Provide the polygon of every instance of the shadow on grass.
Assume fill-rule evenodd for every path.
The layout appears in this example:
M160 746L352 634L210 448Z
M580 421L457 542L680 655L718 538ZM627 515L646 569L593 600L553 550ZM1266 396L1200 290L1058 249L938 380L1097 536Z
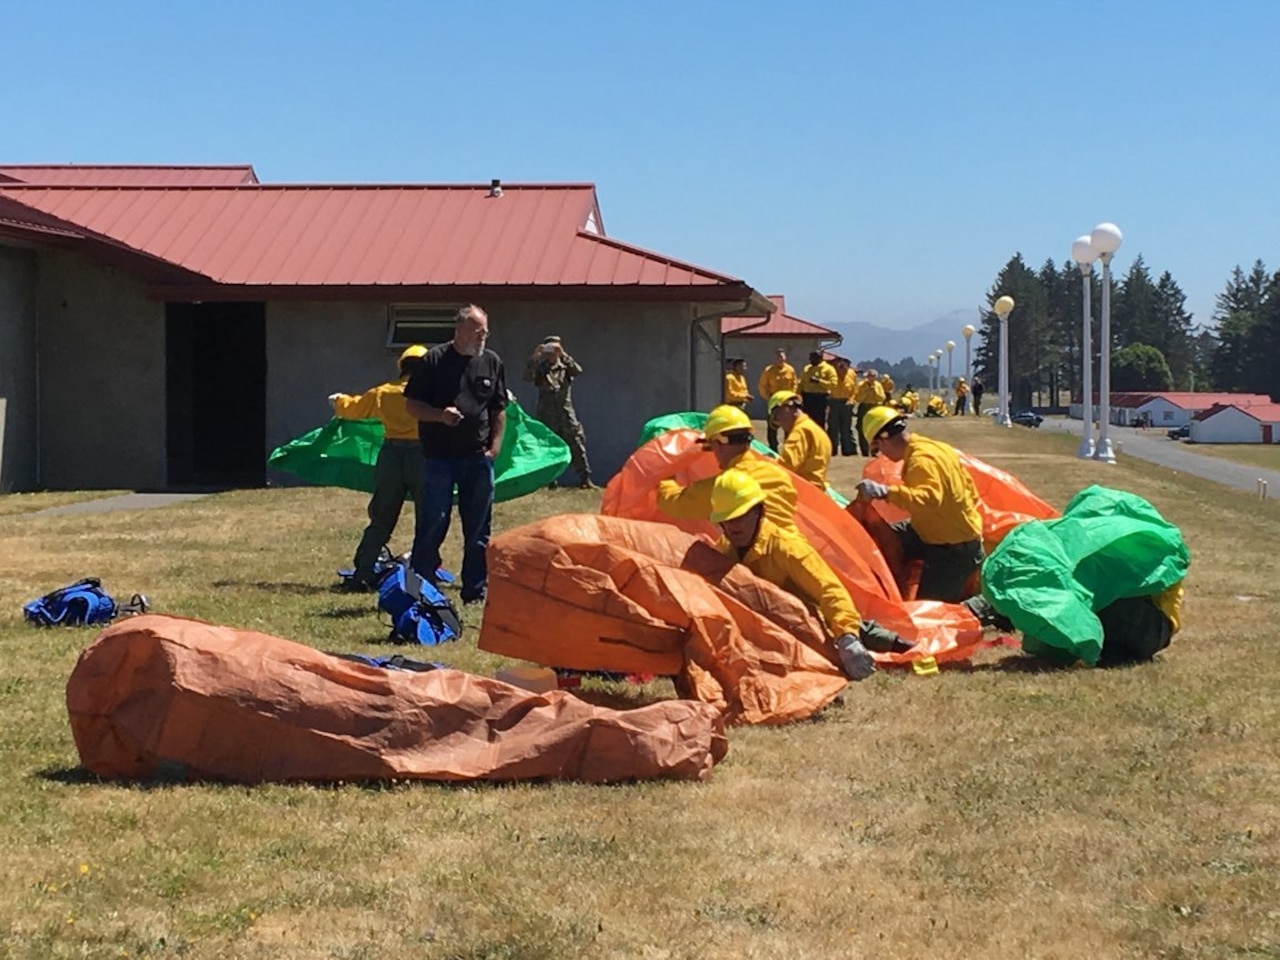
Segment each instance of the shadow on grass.
M377 608L371 607L335 607L317 611L313 616L326 619L341 620L349 620L365 618L372 614L377 615Z
M336 588L331 586L284 581L278 582L255 580L256 581L223 579L214 581L210 585L216 588L240 588L258 590L271 593L298 596L312 596L322 594L338 592Z
M266 780L255 782L230 781L213 778L186 779L175 770L172 775L158 774L154 778L112 779L100 777L82 766L70 767L49 767L36 771L34 775L46 781L67 786L93 785L111 789L146 791L182 788L216 788L239 789L256 786L304 787L319 790L338 790L353 789L374 793L408 789L466 790L471 791L551 785L557 781L548 778L510 781L472 780L451 781L410 778L379 779L362 781L346 780Z

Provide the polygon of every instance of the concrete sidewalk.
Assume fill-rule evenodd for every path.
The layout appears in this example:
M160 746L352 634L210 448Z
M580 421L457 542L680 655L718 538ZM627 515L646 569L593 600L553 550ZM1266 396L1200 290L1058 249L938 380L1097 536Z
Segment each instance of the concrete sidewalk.
M1257 488L1257 479L1267 480L1269 490L1276 490L1276 496L1280 496L1280 471L1242 464L1196 452L1194 445L1170 439L1160 431L1142 431L1132 428L1113 426L1110 431L1112 446L1118 460L1131 456L1243 491L1254 492ZM1079 420L1051 418L1044 420L1040 429L1050 429L1082 436L1083 424Z
M29 517L103 513L117 511L151 509L202 498L209 495L205 493L131 493L121 495L63 505L23 514L15 515L22 517Z

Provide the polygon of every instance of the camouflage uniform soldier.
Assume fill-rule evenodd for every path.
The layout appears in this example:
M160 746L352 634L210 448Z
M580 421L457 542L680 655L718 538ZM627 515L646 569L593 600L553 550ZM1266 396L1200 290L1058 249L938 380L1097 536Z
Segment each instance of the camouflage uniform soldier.
M584 431L576 416L571 397L571 381L583 372L582 367L564 351L559 336L549 336L536 349L526 364L524 379L535 384L538 391L537 417L563 439L570 448L573 467L578 475L581 489L593 489L585 445Z

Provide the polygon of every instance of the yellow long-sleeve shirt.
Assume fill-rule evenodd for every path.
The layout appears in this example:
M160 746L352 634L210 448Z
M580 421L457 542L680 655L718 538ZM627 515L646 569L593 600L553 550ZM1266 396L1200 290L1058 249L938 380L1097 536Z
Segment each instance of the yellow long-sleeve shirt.
M339 394L334 402L334 413L338 418L354 420L376 418L382 421L385 439L398 440L418 440L418 421L407 412L404 394L407 377L376 386L357 396Z
M766 399L772 396L775 392L786 390L795 392L798 381L795 369L788 363L777 363L767 366L761 374L757 384L760 396Z
M830 395L831 399L843 399L847 401L854 397L858 383L857 372L850 367L841 375L837 369L837 382Z
M779 461L790 470L825 491L826 487L826 471L830 461L832 449L830 439L814 420L804 413L800 413L793 427L788 431L779 452Z
M977 508L978 494L972 479L962 464L955 450L948 444L913 434L907 438L907 451L903 461L902 482L889 487L888 502L909 511L912 527L924 543L941 545L970 542L982 537L982 520Z
M834 366L824 360L816 364L806 364L800 377L798 393L816 393L829 395L836 385L837 375Z
M880 381L865 378L859 382L854 395L858 404L881 405L885 402L885 393Z
M718 547L725 555L743 564L757 576L795 595L817 612L831 637L838 638L845 634L859 635L861 625L860 616L848 592L816 550L802 537L785 532L769 521L767 517L762 519L754 542L742 555L723 537Z
M758 480L765 495L765 517L780 528L798 534L795 519L797 496L794 475L770 459L745 452L729 463L728 468L741 470ZM673 518L687 520L706 520L712 512L712 489L717 477L709 477L682 488L674 480L664 480L659 485L657 497L659 509Z
M724 402L731 404L743 404L751 399L745 376L732 372L725 374L724 389Z
M881 385L886 399L894 392L896 385L894 380L887 374L883 374L880 379Z

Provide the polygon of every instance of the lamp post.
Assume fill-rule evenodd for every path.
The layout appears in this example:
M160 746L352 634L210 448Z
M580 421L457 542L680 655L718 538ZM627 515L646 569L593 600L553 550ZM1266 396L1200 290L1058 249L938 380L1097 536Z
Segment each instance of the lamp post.
M971 338L975 332L975 327L972 325L965 325L961 331L965 347L965 376L967 384L972 382L970 343Z
M1077 457L1083 459L1093 458L1095 450L1093 435L1093 377L1091 292L1092 264L1098 257L1098 252L1091 244L1090 237L1086 235L1078 238L1071 246L1071 256L1081 272L1083 288L1082 299L1082 411L1083 430Z
M947 353L948 367L947 372L948 386L948 390L951 389L953 382L952 353L956 345L953 340L948 340L945 345Z
M1110 297L1111 280L1110 265L1114 254L1121 246L1123 235L1118 227L1111 223L1101 223L1090 232L1090 243L1103 264L1101 317L1100 374L1099 432L1093 459L1107 463L1115 463L1115 457L1109 437L1111 364Z
M937 362L938 358L936 352L931 352L928 357L928 361L930 365L930 373L929 388L931 393L936 392L937 386Z
M1009 390L1008 339L1008 318L1015 305L1012 297L1005 295L996 300L993 309L1000 321L999 391L999 399L997 423L1001 426L1010 427Z

